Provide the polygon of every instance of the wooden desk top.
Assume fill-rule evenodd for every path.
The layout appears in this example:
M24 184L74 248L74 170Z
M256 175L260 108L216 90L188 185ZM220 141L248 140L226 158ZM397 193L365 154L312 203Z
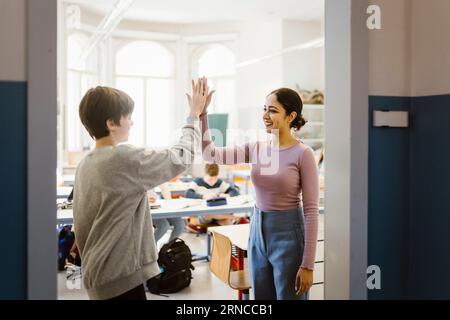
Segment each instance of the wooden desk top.
M238 247L243 250L247 250L248 246L249 232L250 228L250 224L241 224L237 225L232 225L213 227L208 227L208 232L216 232L225 236L230 240L232 244Z
M242 224L238 225L232 225L213 227L208 227L208 232L216 232L221 234L229 238L232 244L238 247L243 250L247 250L248 246L249 232L250 228L250 224ZM324 233L323 226L324 222L323 220L325 215L321 214L319 216L319 222L318 241L324 241Z

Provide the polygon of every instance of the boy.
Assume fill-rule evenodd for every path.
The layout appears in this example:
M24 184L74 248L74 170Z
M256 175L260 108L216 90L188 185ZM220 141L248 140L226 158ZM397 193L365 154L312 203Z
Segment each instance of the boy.
M186 194L187 198L205 199L206 200L218 197L231 197L239 195L239 189L236 187L232 187L231 185L219 178L219 167L216 163L205 164L205 176L202 178L197 178L191 182L188 190ZM186 226L188 230L195 233L203 233L207 231L204 225L212 224L223 225L229 225L234 223L238 223L240 219L231 215L216 215L198 216L198 225L193 218L191 223Z
M205 105L209 91L205 77L196 82L192 82L193 94L188 96L190 111L187 123L182 130L182 136L177 144L168 149L159 151L147 150L120 143L127 142L132 124L131 116L135 102L125 93L116 89L99 86L87 92L80 103L79 112L82 123L96 143L96 148L81 161L77 169L75 182L73 210L75 227L77 231L77 243L83 265L83 282L90 299L146 299L143 283L160 273L147 195L148 190L184 172L194 157L194 147L199 143L199 128L198 119Z

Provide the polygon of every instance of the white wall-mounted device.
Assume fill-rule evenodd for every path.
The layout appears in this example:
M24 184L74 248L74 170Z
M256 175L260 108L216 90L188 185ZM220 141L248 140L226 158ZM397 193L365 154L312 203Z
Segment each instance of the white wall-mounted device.
M408 128L409 126L409 111L398 111L378 110L374 110L373 115L373 127L387 127Z

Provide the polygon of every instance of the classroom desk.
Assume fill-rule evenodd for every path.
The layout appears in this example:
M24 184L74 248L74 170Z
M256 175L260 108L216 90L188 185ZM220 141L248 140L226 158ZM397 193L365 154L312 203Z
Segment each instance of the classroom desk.
M71 192L73 187L69 186L63 186L61 187L57 187L56 192L57 190L57 199L67 199Z
M160 200L157 203L161 204L161 208L157 209L149 209L153 220L158 219L197 216L203 216L217 214L251 213L255 205L252 197L243 195L241 196L227 198L227 205L216 206L208 207L205 200L197 199L182 199ZM61 226L67 224L73 224L73 213L72 209L63 209L57 211L57 226ZM210 251L210 238L208 235L207 240L206 255L198 256L193 261L204 260L208 260Z
M230 240L231 244L237 248L238 264L238 270L244 270L244 252L247 251L248 246L249 232L250 228L250 224L241 224L239 225L232 225L212 227L208 227L208 247L210 247L210 233L215 232L225 236ZM249 300L248 291L245 292L240 290L238 292L238 300Z
M212 232L218 233L227 237L230 241L238 250L238 269L241 270L244 268L244 253L248 248L250 225L248 224L242 224L236 225L210 227L208 229L208 247L210 247L210 242L209 238ZM322 286L323 286L324 272L323 264L324 266L324 233L323 224L324 214L319 214L319 228L317 246L315 261L314 282L311 290L315 290ZM239 299L243 298L243 292L239 292ZM321 208L321 212L323 212L323 208Z
M232 244L245 251L247 250L248 246L249 232L250 228L250 224L240 224L238 225L232 225L212 227L208 227L208 233L216 232L225 236L229 239Z
M71 175L63 175L64 186L73 186L74 184L75 179L75 175L73 174L69 174Z
M199 199L182 199L160 200L157 202L161 204L161 208L157 209L151 209L150 212L154 220L159 219L180 217L201 216L221 214L252 213L255 205L255 203L252 197L248 195L242 195L240 196L227 198L227 205L211 207L206 206L206 201ZM61 226L67 224L73 224L73 213L72 209L63 209L57 211L57 226ZM208 259L210 254L211 240L209 233L207 239L206 255L199 258L199 260ZM323 213L323 208L320 208L319 212Z
M161 204L161 208L157 209L151 209L150 212L153 219L173 218L178 217L201 216L216 214L228 214L252 212L255 204L250 196L238 196L227 199L227 205L208 207L205 200L197 199L182 199L160 200L157 202ZM65 209L63 210L58 210L57 215L57 225L68 224L73 224L73 213L72 209Z
M167 191L170 192L171 196L174 197L184 197L186 193L189 188L190 184L189 182L184 182L178 181L176 182L168 182L166 183ZM160 186L158 186L153 189L157 193L162 194L162 190L161 190Z
M225 236L230 239L231 243L236 246L243 250L247 250L248 246L249 233L250 229L250 224L240 224L238 225L231 225L211 227L208 228L208 233L216 232L221 234ZM319 223L318 242L324 242L323 223L323 216L321 213L319 216ZM320 256L320 252L316 256L316 263L322 262Z

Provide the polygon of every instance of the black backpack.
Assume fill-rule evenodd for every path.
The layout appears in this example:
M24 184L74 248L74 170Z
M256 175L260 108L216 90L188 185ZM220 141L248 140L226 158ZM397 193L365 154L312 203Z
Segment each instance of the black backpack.
M175 293L190 285L192 277L191 270L195 270L191 263L192 261L192 255L189 248L182 239L176 238L163 246L159 252L158 263L163 272L147 281L147 286L150 292L154 294Z
M72 230L72 225L65 225L59 230L58 237L58 270L60 271L64 270L65 264L66 264L66 260L70 255L70 251L75 240L75 236L73 231Z

